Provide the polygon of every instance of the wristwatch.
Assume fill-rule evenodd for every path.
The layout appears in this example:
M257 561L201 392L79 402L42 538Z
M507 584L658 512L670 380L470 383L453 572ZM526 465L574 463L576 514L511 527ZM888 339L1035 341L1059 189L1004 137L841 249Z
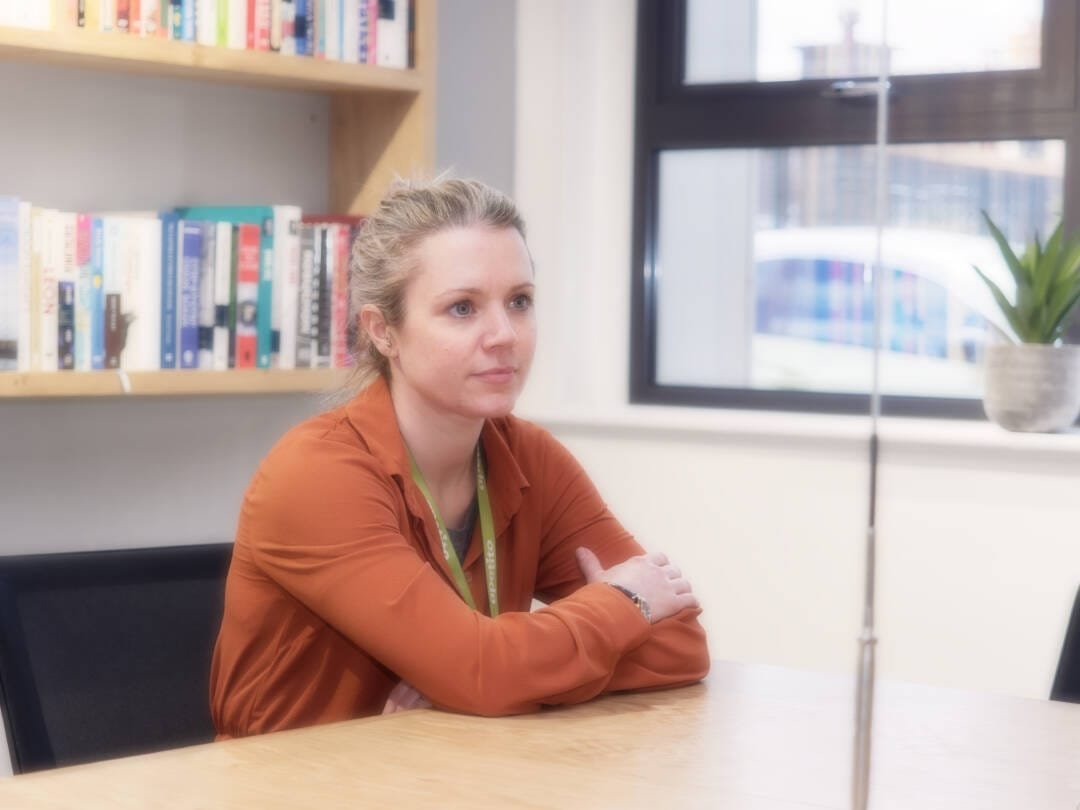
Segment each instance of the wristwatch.
M614 583L608 583L613 587L628 597L641 612L647 621L651 622L651 611L649 607L648 602L639 595L629 589Z

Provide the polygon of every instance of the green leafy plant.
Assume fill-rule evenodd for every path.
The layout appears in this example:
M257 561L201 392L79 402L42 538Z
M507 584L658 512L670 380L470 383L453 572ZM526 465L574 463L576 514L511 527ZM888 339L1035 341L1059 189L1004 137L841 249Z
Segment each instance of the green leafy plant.
M983 216L1016 284L1014 302L1010 300L992 280L976 266L975 270L987 285L1020 343L1054 344L1063 338L1069 316L1080 301L1080 237L1063 237L1063 223L1059 223L1045 245L1040 244L1038 233L1019 258L1002 233L986 212L982 211Z

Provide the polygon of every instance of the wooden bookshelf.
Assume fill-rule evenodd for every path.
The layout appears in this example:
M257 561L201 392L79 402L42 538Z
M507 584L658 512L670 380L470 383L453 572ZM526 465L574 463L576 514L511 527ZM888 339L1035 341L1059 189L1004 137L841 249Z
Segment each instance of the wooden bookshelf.
M344 381L347 371L340 369L309 369L287 370L256 369L252 370L210 371L200 370L172 370L152 372L120 372L116 371L11 373L0 374L0 399L27 398L218 395L331 392Z
M372 211L394 177L430 173L434 163L436 0L415 0L414 69L404 70L269 53L204 46L193 43L63 27L48 32L0 26L0 60L122 73L324 93L330 96L328 187L327 211L354 214ZM0 372L0 399L118 396L220 395L331 391L345 371L323 369L294 370L128 372L125 379L116 371L22 373ZM9 188L0 192L19 194L19 189Z
M401 70L265 52L206 46L187 42L71 28L47 31L0 27L0 59L59 65L77 68L102 69L141 75L167 76L313 91L336 92L378 91L415 94L424 90L424 79L417 70Z

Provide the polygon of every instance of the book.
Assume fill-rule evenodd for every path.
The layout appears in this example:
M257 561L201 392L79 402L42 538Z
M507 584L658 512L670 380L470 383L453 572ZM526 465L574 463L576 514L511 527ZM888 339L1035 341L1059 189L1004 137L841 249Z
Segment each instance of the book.
M29 202L19 201L18 208L18 312L17 338L18 342L17 371L24 372L31 370L31 336L33 332L31 303L32 297L31 256L31 216L33 208Z
M59 370L73 370L75 366L75 325L76 291L78 283L77 244L77 214L64 212L58 215L62 247L60 269L58 275L58 357L57 361Z
M40 255L38 312L39 318L40 371L58 371L58 286L62 260L62 243L63 239L60 212L53 209L47 209L42 212L41 249Z
M105 369L119 369L121 365L121 355L124 343L123 339L121 301L121 294L114 292L105 292L104 325L104 335Z
M317 302L313 297L315 290L314 281L315 253L316 247L315 240L316 226L308 223L303 223L300 227L300 256L297 325L297 340L295 366L302 368L311 368L314 354L315 338L315 324L317 317Z
M199 270L198 364L199 369L213 369L213 361L215 314L215 289L217 250L217 222L203 222L202 227L202 252Z
M58 370L75 370L75 303L76 283L68 280L61 280L59 284L58 307Z
M218 4L227 5L228 0L197 0L196 6L195 33L195 41L199 44L209 46L217 46L218 26Z
M296 0L280 0L281 43L280 52L284 55L297 55L296 30L296 17L297 9Z
M248 4L245 0L230 0L228 12L229 12L227 31L227 46L231 49L243 50L247 48Z
M198 368L199 296L200 274L202 252L203 222L183 219L179 226L178 266L177 275L177 367L185 369Z
M161 349L160 368L165 369L175 368L177 364L177 261L179 215L173 212L161 213L162 230L161 235L161 291L160 318Z
M237 242L235 368L255 368L258 346L257 316L259 299L261 226L253 223L239 223L235 234Z
M213 357L211 366L216 370L227 370L230 366L230 340L235 328L234 322L230 321L230 306L234 285L232 271L235 266L232 235L233 227L227 222L216 222L215 248L214 313Z
M92 369L91 360L91 329L92 317L91 310L93 298L91 251L92 229L92 217L87 214L78 214L76 226L76 260L78 279L76 290L75 309L74 363L76 371L88 371Z
M13 371L18 369L20 325L20 278L19 244L20 234L19 211L20 200L13 197L0 197L0 371Z
M105 259L104 252L104 224L102 218L94 216L91 222L90 298L88 306L90 314L89 342L90 348L90 366L92 370L105 369L105 325L104 321L105 307L104 268Z
M377 53L376 64L386 67L399 68L408 68L408 0L383 0L378 3L379 13L377 28Z
M196 38L196 10L195 8L196 0L182 0L181 11L180 39L190 42L194 42Z
M271 0L254 0L253 10L254 14L254 21L248 25L252 30L252 44L248 47L260 51L268 51L270 47Z
M161 331L162 323L160 310L162 297L162 222L154 213L136 220L138 284L135 293L135 318L128 328L128 336L132 346L129 358L130 367L135 370L147 371L161 369Z
M296 363L297 335L297 312L300 283L300 229L302 213L298 206L275 205L274 210L274 263L272 329L272 350L271 365L283 369L293 369Z
M318 225L316 235L316 262L313 267L314 272L313 285L313 313L315 317L315 342L311 366L319 368L329 367L331 363L332 297L333 274L336 255L334 251L330 225Z

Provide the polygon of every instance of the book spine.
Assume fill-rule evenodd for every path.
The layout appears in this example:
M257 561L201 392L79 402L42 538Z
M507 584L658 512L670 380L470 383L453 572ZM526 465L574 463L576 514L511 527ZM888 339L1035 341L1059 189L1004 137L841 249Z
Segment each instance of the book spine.
M87 0L78 0L76 7L76 24L78 28L86 28L86 6Z
M120 369L122 347L121 328L121 293L106 292L104 308L104 329L105 369Z
M161 35L161 25L162 21L160 0L141 0L141 32L143 37L157 37Z
M142 224L142 219L134 217L119 219L119 230L120 246L119 250L120 264L119 281L121 310L119 323L120 367L126 369L135 369L144 350L141 343L142 333L139 327L144 319L140 307L141 269L141 240L140 231Z
M122 300L124 262L122 240L122 222L118 217L110 216L103 218L103 253L104 333L105 369L115 369L120 367L122 344L120 340L120 327L122 312L119 307L127 302ZM110 316L109 303L118 309Z
M314 235L315 227L309 224L301 224L300 229L300 250L299 283L297 311L296 367L305 368L311 367L313 354L313 289L315 244Z
M255 0L254 11L255 17L253 31L253 49L267 52L270 48L270 29L271 17L270 0Z
M258 331L257 324L260 272L261 230L258 224L242 224L238 227L236 329L236 368L256 368L258 348Z
M129 0L129 32L134 35L140 36L144 36L143 19L143 12L142 10L143 0ZM155 0L146 0L152 2Z
M228 0L197 0L195 30L196 40L199 44L207 46L215 46L217 41L218 3L225 4Z
M130 19L130 0L114 0L115 4L115 29L121 33L127 33L129 29Z
M377 64L377 56L379 25L378 27L379 13L379 0L366 0L368 7L368 59L367 64L373 65Z
M280 15L282 32L280 52L285 55L294 55L298 54L296 39L296 17L297 9L296 0L280 0Z
M359 0L358 7L358 62L366 65L369 61L369 8L367 0Z
M257 6L258 0L239 0L245 4L247 10L246 15L245 48L251 51L255 46L255 32L257 25Z
M196 19L195 0L182 0L181 11L181 39L185 41L191 42L195 41L196 35Z
M309 16L312 0L295 0L294 23L293 33L297 55L310 56L309 43L309 33L311 29Z
M213 369L213 355L215 316L215 287L217 249L216 245L217 222L203 222L202 227L202 254L199 269L199 310L198 333L198 368L203 369Z
M16 198L0 198L0 372L17 370L19 350L19 269L19 202Z
M75 296L76 284L70 281L59 281L58 327L58 369L63 370L74 370L75 366L74 358L75 346Z
M229 356L230 326L229 322L232 254L232 226L226 222L217 222L215 244L214 317L213 356L212 367L216 370L225 370L229 368Z
M337 252L332 285L332 326L331 345L332 365L336 368L343 368L349 365L349 345L347 337L348 323L348 264L350 241L350 228L346 225L337 225L336 248Z
M31 218L32 206L26 202L19 202L18 214L18 346L17 371L26 372L31 369L31 339L32 327L31 290L32 286L31 269Z
M193 369L198 367L199 284L200 266L202 255L202 234L200 223L191 221L181 220L180 235L181 239L178 272L178 368Z
M295 368L297 352L297 313L300 284L300 227L301 209L295 206L275 206L275 276L274 280L275 326L277 337L277 358L276 367L286 369Z
M216 17L215 24L216 28L215 37L215 44L219 47L229 47L229 28L232 0L218 0L216 8Z
M104 253L104 221L99 217L93 217L91 224L91 274L89 307L90 311L90 358L91 370L105 369L105 331L104 316L105 302L104 269L105 258Z
M161 322L161 352L160 365L162 369L171 369L176 367L177 308L177 265L178 219L175 214L163 214L161 218L162 226L161 245L162 249L161 268L161 302L160 306Z
M60 225L62 232L62 252L61 269L59 274L58 317L58 370L75 370L75 331L76 291L78 282L77 246L78 224L77 214L63 212L60 216Z
M246 0L230 0L229 7L228 36L228 45L229 49L244 50L247 46L246 42L247 22L248 18L247 13L248 6Z
M341 58L345 63L358 63L359 45L359 14L358 9L361 4L360 0L341 0L341 28L342 32L341 43Z
M183 0L169 0L168 38L172 40L179 40L183 39Z
M331 237L331 226L319 226L319 251L315 282L317 289L318 310L316 322L317 326L315 354L313 365L317 367L329 367L331 363L332 291L334 256Z
M100 0L99 26L99 30L103 32L110 32L115 29L116 9L115 4L115 0Z
M133 368L142 371L159 370L161 366L161 319L160 315L162 294L162 232L161 221L156 217L147 217L138 222L139 245L138 249L139 279L137 294L137 318L133 324L137 333L137 352L129 353Z
M269 50L276 52L280 52L282 48L283 30L282 4L283 0L270 0L269 33Z
M62 234L58 210L47 210L44 214L43 240L41 258L39 303L41 316L39 338L41 349L41 371L56 371L58 367L57 342L58 326L58 286L62 256Z
M264 218L260 229L259 277L257 297L257 368L270 368L273 348L273 302L274 260L274 220L272 215Z
M75 333L74 337L75 371L91 371L91 313L92 291L91 238L92 217L81 213L77 218L76 231L76 262L78 269L78 280L75 299Z
M325 59L327 54L327 10L328 0L312 0L314 7L313 46L313 57L321 59Z
M101 0L86 0L85 4L84 29L92 31L97 31L101 29Z

